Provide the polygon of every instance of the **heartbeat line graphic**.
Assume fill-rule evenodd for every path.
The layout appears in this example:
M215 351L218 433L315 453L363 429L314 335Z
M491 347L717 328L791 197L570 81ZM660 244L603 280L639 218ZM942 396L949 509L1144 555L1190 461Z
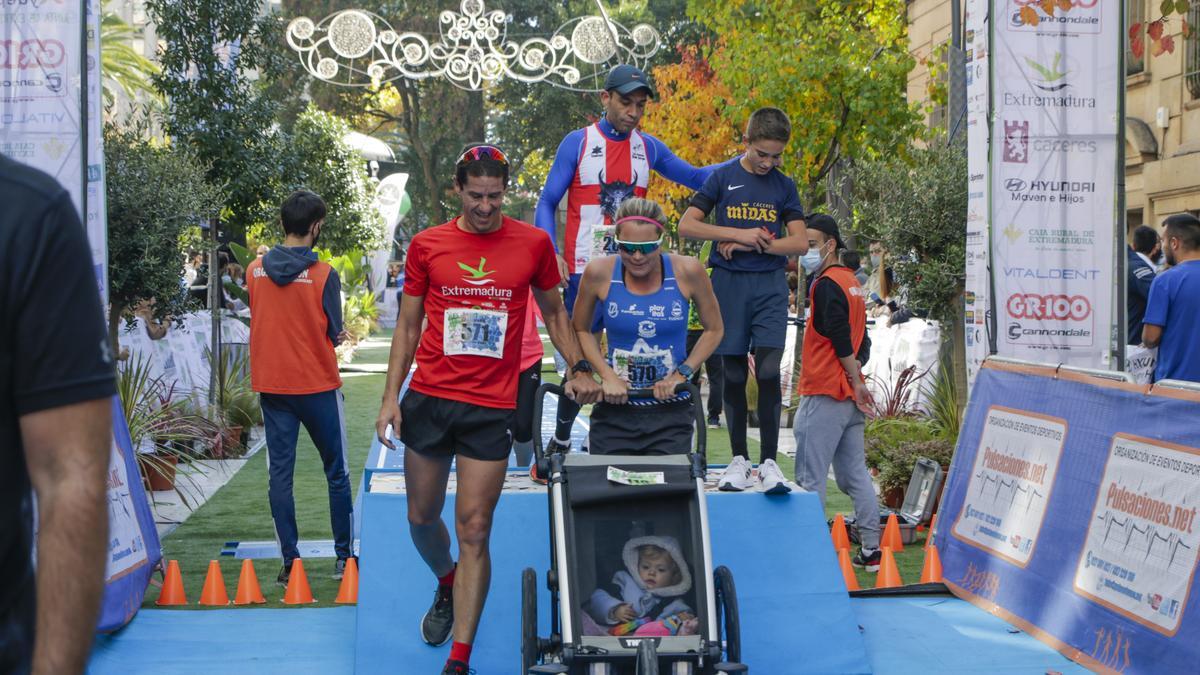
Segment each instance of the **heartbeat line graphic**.
M1171 532L1165 537L1158 533L1158 526L1151 524L1141 527L1130 517L1122 518L1116 515L1111 510L1095 517L1105 523L1105 533L1100 545L1108 548L1109 539L1114 525L1125 534L1121 553L1127 552L1131 544L1140 540L1143 544L1145 551L1144 561L1148 560L1152 553L1157 542L1164 542L1165 548L1169 549L1169 558L1162 555L1154 555L1159 560L1165 560L1167 569L1173 564L1177 553L1180 548L1191 550L1190 546L1183 542L1176 532ZM1138 540L1133 539L1135 534L1140 535Z
M992 497L992 504L997 503L1002 489L1010 489L1009 507L1014 506L1018 491L1027 494L1028 498L1025 510L1027 514L1036 498L1045 498L1036 488L1027 488L1014 479L999 478L991 473L981 470L974 478L980 479L980 486L979 495L982 496L989 482L994 483L996 487Z

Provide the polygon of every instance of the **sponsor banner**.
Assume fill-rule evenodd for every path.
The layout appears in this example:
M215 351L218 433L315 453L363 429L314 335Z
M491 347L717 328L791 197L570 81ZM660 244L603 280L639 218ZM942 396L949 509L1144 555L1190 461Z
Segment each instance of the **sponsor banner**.
M138 317L129 330L122 329L118 337L120 346L129 351L131 363L142 362L148 367L151 377L162 378L176 397L188 396L203 397L210 386L210 368L208 355L212 346L211 313L206 310L186 315L172 322L163 339L153 340L147 334L144 321ZM221 335L222 351L237 358L248 352L249 328L227 311L221 322Z
M989 83L988 78L988 0L967 0L965 21L966 30L965 57L967 96L966 122L968 173L968 213L967 217L964 310L964 331L968 388L972 387L976 375L990 351L989 340L988 308L990 304L989 253L990 245L988 235L989 209L988 159L989 153L988 100Z
M1200 549L1197 508L1200 504L1200 426L1183 422L1200 416L1200 394L1118 382L1041 367L1002 364L992 360L979 372L940 509L948 525L935 533L947 585L956 594L1000 616L1093 670L1128 673L1193 672L1200 655L1200 614L1190 607Z
M1200 501L1200 449L1119 433L1113 437L1074 580L1075 591L1128 618L1170 637L1178 631L1200 551L1200 528L1196 528L1197 505Z
M82 18L78 0L8 0L0 13L0 153L54 176L70 193L88 233L94 268L103 297L107 295L107 256L102 153L98 0L87 0L87 12ZM87 63L87 109L83 111L82 64ZM82 35L86 27L89 53L82 55ZM87 148L83 147L83 127L87 127ZM82 212L86 193L87 213Z
M1021 567L1027 564L1036 547L1067 429L1065 420L1023 411L994 406L987 413L975 463L969 476L965 503L953 528L954 536L965 542L984 549Z
M1113 367L1113 268L1115 217L1119 79L1120 3L1079 0L1056 4L1053 16L1045 13L1042 3L1020 0L992 0L998 17L994 27L991 136L996 141L990 167L990 239L998 354L1029 360L1092 367Z
M119 398L114 395L112 409L113 437L107 484L109 523L108 554L106 558L106 583L97 630L101 632L115 631L130 621L142 603L151 576L161 560L161 548L149 502L144 489Z

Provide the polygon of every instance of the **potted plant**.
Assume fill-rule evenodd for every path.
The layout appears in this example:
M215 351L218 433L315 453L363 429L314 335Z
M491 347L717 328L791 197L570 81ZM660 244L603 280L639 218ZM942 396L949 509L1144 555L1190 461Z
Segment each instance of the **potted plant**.
M175 490L185 504L190 506L186 493L177 488L177 469L180 464L191 465L196 456L190 450L196 441L210 438L214 426L206 419L192 410L186 400L175 400L174 386L166 384L161 377L154 377L147 360L140 358L124 365L118 372L118 389L133 447L138 449L137 462L145 483L150 491Z
M865 431L865 448L867 465L880 485L882 501L890 508L897 508L901 505L916 459L907 455L909 446L937 438L937 432L927 419L913 416L879 418L868 421Z
M257 393L252 390L250 382L248 357L243 353L224 351L221 358L215 361L210 357L210 361L217 369L218 392L210 398L214 403L210 416L218 429L212 438L212 457L219 459L240 456L245 451L250 429L262 423L262 414Z

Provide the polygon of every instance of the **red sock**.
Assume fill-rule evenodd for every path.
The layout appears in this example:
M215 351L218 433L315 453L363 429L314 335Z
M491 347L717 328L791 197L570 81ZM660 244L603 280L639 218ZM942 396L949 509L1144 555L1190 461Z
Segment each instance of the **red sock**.
M472 648L472 645L454 641L451 648L449 659L453 661L459 661L465 664L469 664L469 660Z
M456 568L456 563L452 570L444 576L438 578L439 584L443 586L452 587L454 583Z

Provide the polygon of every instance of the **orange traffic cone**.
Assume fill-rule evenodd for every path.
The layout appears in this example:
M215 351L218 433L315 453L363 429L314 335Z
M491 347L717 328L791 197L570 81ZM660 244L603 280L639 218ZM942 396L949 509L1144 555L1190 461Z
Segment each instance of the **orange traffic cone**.
M928 534L925 541L924 547L927 551L933 541L934 529L936 525L937 517L936 513L932 517L928 531Z
M212 560L209 565L204 584L199 604L207 606L225 606L230 604L222 573L218 561Z
M883 548L890 548L897 553L904 550L900 529L897 517L895 513L891 513L888 517L886 525L883 534L881 543Z
M301 558L296 558L293 563L283 601L284 604L308 604L316 602L312 595Z
M861 590L856 575L851 563L850 553L848 548L838 549L838 555L839 565L843 576L847 591L852 591Z
M850 544L844 518L841 514L837 514L833 520L831 531L832 540L835 551L849 550Z
M347 560L338 594L334 603L345 604L356 604L358 596L358 572L356 558L350 556Z
M173 606L186 605L187 601L180 570L177 560L169 560L166 575L160 594L155 604L159 606Z
M877 577L875 588L888 588L902 586L903 582L897 567L892 549L884 545L882 549L882 556L881 565Z
M920 579L920 583L939 583L943 581L942 568L938 551L936 545L932 545L927 548Z
M234 604L237 605L262 604L266 602L262 593L251 559L245 559L242 566Z

